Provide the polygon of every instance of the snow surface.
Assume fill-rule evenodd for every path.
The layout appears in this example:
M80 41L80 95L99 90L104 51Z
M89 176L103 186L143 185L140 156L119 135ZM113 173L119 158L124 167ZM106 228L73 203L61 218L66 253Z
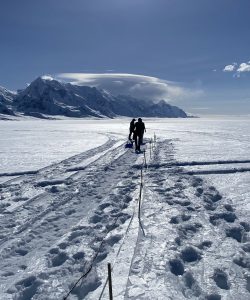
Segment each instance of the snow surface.
M20 300L35 299L63 299L79 278L86 273L67 299L108 299L107 272L107 261L112 264L114 299L250 299L250 221L250 190L249 186L250 172L250 121L246 119L145 119L147 131L145 137L146 167L144 163L141 214L141 223L138 222L138 202L141 178L141 170L144 160L144 153L136 155L133 150L124 147L128 132L129 119L103 120L21 121L0 121L0 177L3 181L0 185L0 299L16 299ZM155 133L157 137L154 149L150 155L150 140Z

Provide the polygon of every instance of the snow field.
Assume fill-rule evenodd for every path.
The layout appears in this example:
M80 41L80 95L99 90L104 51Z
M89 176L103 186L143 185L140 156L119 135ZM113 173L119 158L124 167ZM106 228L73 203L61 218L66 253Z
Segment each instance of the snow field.
M0 186L3 197L2 215L1 234L1 254L3 263L1 267L1 297L8 299L62 299L73 285L74 281L89 269L93 263L93 268L84 285L77 286L70 297L85 298L90 291L95 289L100 285L102 268L100 262L105 259L111 250L113 245L121 239L122 225L130 218L129 211L129 204L132 200L137 176L130 170L130 164L136 161L137 157L129 151L125 150L123 141L109 139L107 143L102 146L41 170L36 174L24 175ZM27 191L30 191L31 198L27 197ZM65 176L70 169L69 177ZM6 232L6 224L9 224L8 228ZM120 228L116 233L116 227ZM109 236L111 229L113 234Z
M117 120L110 125L107 133L107 122L88 124L88 128L96 138L103 136L100 143L79 154L39 170L33 174L25 174L0 184L1 201L0 238L1 267L0 276L0 299L63 299L78 279L92 267L90 271L73 290L67 299L99 299L107 279L107 262L111 262L113 267L113 292L116 299L250 299L250 236L249 212L247 208L249 191L249 172L224 173L235 168L247 168L249 135L237 136L232 124L225 121L221 127L209 126L210 121L201 122L197 131L197 120L189 120L185 124L178 120L163 122L147 120L147 137L152 136L161 123L162 129L157 136L157 146L151 160L147 149L148 168L144 170L143 200L141 210L144 235L140 228L137 217L140 180L140 167L143 162L143 155L135 155L131 149L123 149L127 133L127 124L123 119L119 125ZM100 299L107 299L107 287ZM230 142L223 145L222 137ZM228 123L231 134L226 130ZM240 161L240 165L235 164L236 159ZM200 170L208 173L197 174ZM194 165L195 160L202 164ZM237 138L239 145L232 137ZM183 162L189 163L183 166Z
M239 219L231 205L220 194L214 186L210 186L201 178L184 174L179 167L173 167L172 146L164 141L158 145L154 164L149 170L145 187L145 195L142 209L143 213L143 223L145 227L146 237L141 236L137 244L130 274L126 295L127 299L239 299L249 299L249 223ZM168 158L169 166L164 162Z

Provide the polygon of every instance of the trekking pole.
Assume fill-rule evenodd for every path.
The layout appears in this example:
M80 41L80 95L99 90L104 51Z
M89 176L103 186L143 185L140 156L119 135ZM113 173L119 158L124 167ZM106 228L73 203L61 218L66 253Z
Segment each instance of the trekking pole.
M112 264L108 263L108 273L109 289L109 299L112 300L113 300L112 284L112 280L111 269L111 265Z

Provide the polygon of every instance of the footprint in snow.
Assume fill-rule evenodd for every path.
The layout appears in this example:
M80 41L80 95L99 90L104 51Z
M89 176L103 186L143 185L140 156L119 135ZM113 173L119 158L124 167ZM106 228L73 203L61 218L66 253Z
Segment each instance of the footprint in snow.
M194 247L189 246L185 248L181 251L181 257L184 262L193 262L197 261L201 259L201 255L199 251L194 248Z
M243 227L239 226L236 226L228 228L226 230L226 236L229 237L233 238L234 239L239 242L239 243L244 242L244 235L245 231Z
M120 241L122 237L122 235L118 234L111 236L107 239L106 238L106 243L112 247L112 246Z
M65 242L63 242L59 244L58 245L59 248L64 250L65 249L69 246L69 243Z
M28 250L20 248L18 249L15 250L15 251L18 255L23 256L25 256L28 252Z
M16 273L14 273L11 271L7 271L5 272L0 276L8 277L12 276Z
M71 241L72 241L79 237L85 235L83 234L88 234L88 231L90 234L90 230L83 231L81 230L78 230L71 232L72 233L68 236L68 240Z
M246 284L246 288L250 294L250 277L247 277L246 280L247 281Z
M76 261L81 260L85 257L85 253L82 251L78 251L80 252L75 252L77 253L73 254L72 258L73 257Z
M247 233L248 232L250 231L250 224L246 222L242 221L241 223L240 221L240 224L244 229Z
M191 205L191 202L187 200L181 201L179 200L175 200L177 201L174 201L174 203L182 206L187 206Z
M203 194L203 188L199 187L199 189L198 187L195 193L196 196L199 197Z
M76 211L75 209L69 209L65 211L65 215L69 216L77 212Z
M184 265L182 261L183 260L181 260L177 258L173 259L169 261L170 270L173 274L177 276L185 274L184 273Z
M217 225L219 220L223 220L230 223L233 223L237 218L235 214L235 213L227 211L225 212L216 213L212 215L211 215L209 219L210 219L210 221L213 225Z
M234 258L233 261L234 263L243 268L245 268L249 270L250 270L250 257L246 255L246 253L242 254L241 254Z
M245 243L242 247L242 249L246 252L250 253L250 242Z
M218 294L209 294L211 295L207 295L205 299L206 300L221 300L221 296Z
M182 222L188 221L191 217L192 216L188 215L182 214L183 215L178 215L171 218L169 223L172 224L178 224Z
M218 287L225 290L229 290L230 288L230 283L228 281L228 277L226 273L223 270L217 269L213 271L215 272L214 273L213 278L215 282Z
M209 192L207 193L208 192L204 193L204 198L208 198L210 200L214 202L217 202L222 199L222 197L218 192L212 193Z
M98 208L102 210L110 206L112 204L108 202L105 203L103 203L98 206Z
M191 179L193 179L192 182L192 186L195 187L202 185L203 180L200 178L196 178L198 177L194 178Z
M11 294L13 293L16 293L16 290L19 291L18 300L21 300L32 299L33 297L36 293L38 288L42 283L41 281L34 276L30 276L26 278L19 281L15 284L15 289L14 291L11 287L9 290L6 291Z
M200 250L205 250L210 247L211 247L212 243L211 241L207 240L208 241L203 241L202 243L197 246Z
M200 223L195 223L191 224L187 224L179 226L178 230L179 234L180 237L183 238L189 238L195 235L199 230L202 226Z
M227 211L233 212L234 211L233 207L229 204L225 204L224 207Z
M60 266L69 258L67 254L63 252L59 252L53 256L52 257L50 260L50 267L56 267Z
M197 297L199 297L201 295L202 291L196 280L194 278L191 272L186 272L183 276L183 281L185 286L190 290L191 290L192 296ZM190 292L187 293L190 294Z

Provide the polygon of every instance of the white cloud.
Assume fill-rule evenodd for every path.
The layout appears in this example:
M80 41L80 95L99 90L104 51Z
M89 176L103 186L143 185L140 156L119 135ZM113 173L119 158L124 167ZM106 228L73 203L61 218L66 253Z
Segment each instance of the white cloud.
M240 64L238 70L237 68L237 72L241 73L244 72L250 72L250 62L246 63L242 63Z
M239 66L237 63L229 64L231 65L226 65L223 70L225 72L231 72L235 71L236 73L232 76L236 78L242 77L240 75L240 74L246 72L250 72L250 61L246 62L244 62L239 64Z
M225 72L233 72L236 68L237 64L235 63L234 63L230 65L226 65L223 70Z
M43 75L41 78L45 80L49 80L52 81L53 79L54 78L50 75Z
M154 77L134 74L112 73L90 74L92 73L62 73L57 75L57 78L66 80L71 82L72 84L94 86L98 88L107 90L116 95L122 94L126 95L130 95L137 98L157 100L163 100L171 101L195 97L200 96L204 92L200 89L192 89L184 87L182 84L164 80Z

